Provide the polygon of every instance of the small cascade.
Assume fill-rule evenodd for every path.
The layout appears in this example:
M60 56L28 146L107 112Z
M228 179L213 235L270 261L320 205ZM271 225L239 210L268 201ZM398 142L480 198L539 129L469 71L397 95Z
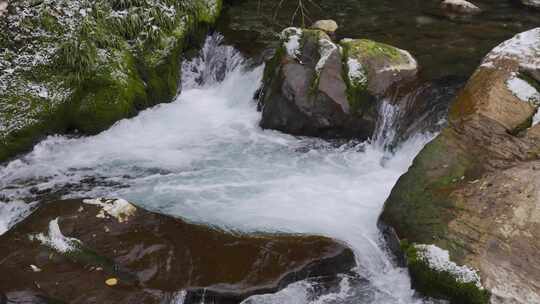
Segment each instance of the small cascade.
M400 116L399 107L391 103L389 99L385 98L381 100L378 112L379 112L379 117L375 129L373 137L373 141L374 145L386 150L388 149L396 142L397 128L399 121Z
M223 81L228 74L236 69L246 61L239 51L233 47L222 43L224 38L220 33L215 32L207 37L203 46L198 56L190 60L187 60L182 63L182 89L188 89L213 84Z

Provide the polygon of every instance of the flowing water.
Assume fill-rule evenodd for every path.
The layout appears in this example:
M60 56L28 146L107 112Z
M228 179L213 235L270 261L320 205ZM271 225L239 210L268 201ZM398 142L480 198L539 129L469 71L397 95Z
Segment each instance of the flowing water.
M157 211L232 230L305 233L326 235L345 242L354 249L359 265L357 271L364 283L358 283L345 276L335 294L314 298L311 294L315 286L306 281L293 284L276 294L251 297L246 303L423 303L415 297L406 270L393 265L382 242L376 223L384 202L399 176L406 171L414 157L432 136L418 134L402 144L391 153L385 150L385 136L391 135L392 119L396 116L391 107L383 107L377 141L337 143L313 138L295 137L257 127L260 117L253 97L261 82L263 67L254 67L231 47L220 45L221 36L215 35L208 39L201 56L183 65L183 91L174 102L157 106L142 112L134 118L120 121L108 130L96 136L76 138L53 136L38 144L32 152L0 168L0 207L0 219L7 230L27 208L21 201L33 201L49 195L68 197L122 197Z
M483 13L470 17L446 17L440 7L442 0L305 0L306 12L305 24L310 25L314 20L325 19L334 19L338 24L337 38L365 38L390 44L409 51L417 60L422 68L421 77L427 81L450 75L468 77L480 63L486 53L501 42L521 32L540 26L540 13L536 10L522 6L518 1L471 0L483 9ZM301 14L296 14L296 18L292 18L299 2L295 0L275 1L230 0L235 3L226 11L220 21L220 28L230 40L247 53L257 55L263 49L276 42L275 33L290 25L301 26Z

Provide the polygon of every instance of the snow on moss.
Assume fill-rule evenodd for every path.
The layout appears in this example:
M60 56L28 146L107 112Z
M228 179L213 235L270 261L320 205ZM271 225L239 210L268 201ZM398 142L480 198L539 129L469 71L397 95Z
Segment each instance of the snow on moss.
M106 218L107 216L111 216L117 219L121 223L127 221L129 217L134 215L137 209L134 205L123 199L108 199L99 198L95 199L87 199L83 200L83 203L93 205L99 206L101 208L100 212L95 217L102 218Z
M328 59L338 48L334 43L327 39L320 39L319 42L319 50L320 58L316 66L316 72L320 72L325 65Z
M300 44L301 38L303 33L301 29L293 27L290 27L283 30L281 34L281 38L284 46L287 52L288 56L295 58L300 54Z
M380 71L398 71L415 70L419 67L417 62L411 54L407 51L400 49L396 48L396 50L401 56L399 57L401 57L398 63L395 63L395 62L384 68Z
M61 231L58 223L59 217L49 222L49 227L48 234L46 235L42 233L35 235L30 235L30 239L40 241L44 245L49 247L61 253L66 253L76 251L82 243L79 239L64 236Z
M419 244L414 246L417 251L418 257L425 261L430 268L436 271L449 273L457 280L463 283L474 283L479 289L483 289L480 278L477 271L466 266L460 266L450 260L449 252L434 245L427 245Z
M356 59L351 57L347 59L348 77L352 85L356 86L366 86L367 84L368 78L365 69L361 63Z
M134 57L152 67L170 56L197 21L206 22L213 21L218 14L221 7L221 0L191 0L187 1L165 0L112 1L106 0L21 0L11 2L9 11L0 20L0 101L0 140L11 141L10 136L22 130L30 129L71 100L73 93L79 88L77 84L87 79L112 79L116 82L127 84L127 75L123 72L128 68L124 58Z

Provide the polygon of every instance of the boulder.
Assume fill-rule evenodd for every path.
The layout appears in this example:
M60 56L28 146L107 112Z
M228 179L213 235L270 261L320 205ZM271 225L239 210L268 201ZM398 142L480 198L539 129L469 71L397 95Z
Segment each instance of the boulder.
M464 0L444 0L441 4L441 8L446 12L452 14L472 15L477 14L482 12L482 11L479 7L472 3Z
M540 126L534 123L540 103L539 86L537 74L540 69L540 27L520 34L498 46L489 53L452 105L449 114L449 126L419 153L408 172L401 177L386 202L379 222L391 243L399 241L411 274L413 285L420 291L428 295L449 300L453 303L540 303L540 256L537 252L540 247L540 174Z
M337 31L338 27L338 24L333 20L319 20L314 23L311 27L311 29L321 30L327 33L328 34L333 34Z
M0 296L12 301L19 299L41 303L74 303L167 303L179 298L186 300L179 303L200 303L203 298L213 303L238 303L252 294L275 292L292 282L312 277L325 276L331 277L348 271L356 265L352 251L343 245L327 238L314 236L261 234L249 235L227 232L212 228L188 223L183 220L147 211L124 200L87 199L45 203L31 215L0 237L0 292Z
M416 61L406 52L390 46L368 40L344 40L339 45L334 43L326 33L320 30L292 28L287 28L281 34L282 43L266 66L260 103L262 110L261 128L274 129L297 135L329 137L350 137L365 139L372 135L377 117L377 101L393 87L415 77L417 68Z

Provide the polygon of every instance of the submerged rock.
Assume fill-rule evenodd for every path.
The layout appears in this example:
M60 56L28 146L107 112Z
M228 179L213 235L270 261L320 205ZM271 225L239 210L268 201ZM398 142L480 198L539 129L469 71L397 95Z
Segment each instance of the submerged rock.
M42 303L168 303L172 298L183 297L186 303L200 303L202 298L213 303L238 303L252 294L274 292L295 281L322 276L329 277L350 271L355 265L354 256L350 249L330 239L312 236L259 234L249 235L226 232L203 226L188 223L182 220L147 211L123 200L77 200L46 203L26 219L0 237L0 273L9 275L0 275L0 296L12 301L19 299L43 299ZM37 267L42 271L34 272L30 265Z
M133 115L140 110L160 102L168 101L177 93L180 74L180 58L190 39L204 35L204 29L214 22L221 9L221 0L155 1L113 1L63 0L35 1L26 0L11 2L5 15L0 18L0 162L30 148L36 141L49 134L76 130L89 134L100 132L118 120Z
M297 135L332 137L351 137L366 139L372 135L377 117L377 100L387 93L391 88L415 78L417 70L417 63L408 52L384 44L366 40L355 40L347 39L338 44L334 43L324 31L311 29L288 28L281 33L282 44L265 68L263 93L261 98L262 114L261 127L278 130Z
M540 105L540 87L537 75L540 70L540 27L515 36L492 50L471 78L450 109L449 126L420 152L409 171L399 179L385 205L380 220L382 226L388 228L388 236L396 235L406 256L414 286L427 295L447 299L454 303L540 303L540 256L537 251L540 246L540 139L540 126L535 119Z

